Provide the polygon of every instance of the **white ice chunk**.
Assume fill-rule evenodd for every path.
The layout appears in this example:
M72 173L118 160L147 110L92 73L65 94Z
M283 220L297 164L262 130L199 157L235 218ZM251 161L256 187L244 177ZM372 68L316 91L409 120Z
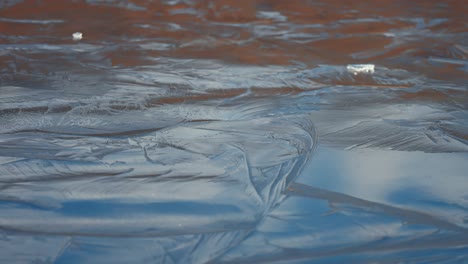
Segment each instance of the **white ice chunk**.
M351 64L346 67L349 73L350 72L355 74L360 73L373 73L375 70L375 65L371 64Z
M73 40L77 41L82 39L83 35L81 32L76 32L72 34Z

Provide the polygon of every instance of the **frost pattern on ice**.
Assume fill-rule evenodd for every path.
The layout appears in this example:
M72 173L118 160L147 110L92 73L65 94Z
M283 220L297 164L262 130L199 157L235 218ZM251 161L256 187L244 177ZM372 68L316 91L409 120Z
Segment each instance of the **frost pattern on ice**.
M281 192L308 159L314 144L314 131L307 117L286 116L282 119L260 118L242 121L215 121L183 124L140 135L113 138L36 134L36 139L32 141L29 132L2 136L3 156L10 155L19 159L8 159L0 164L0 179L3 203L0 225L3 229L50 234L124 236L160 236L253 228L276 203ZM46 146L51 146L39 157L28 154L40 152Z

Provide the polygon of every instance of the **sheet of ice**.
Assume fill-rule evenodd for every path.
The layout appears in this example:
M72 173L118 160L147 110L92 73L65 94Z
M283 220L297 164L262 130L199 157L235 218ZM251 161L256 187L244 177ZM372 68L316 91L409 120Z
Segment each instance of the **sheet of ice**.
M266 262L301 263L396 262L462 262L468 260L466 163L468 120L466 96L467 37L463 11L453 3L407 2L392 6L374 1L362 6L332 1L138 1L43 1L0 0L0 200L0 263L251 263ZM84 29L86 43L72 40L72 33Z
M0 180L2 184L0 225L3 229L39 233L64 235L155 236L232 230L253 228L278 201L279 195L309 158L315 142L313 129L306 117L285 116L283 120L264 118L241 121L217 121L183 124L142 135L111 139L72 136L59 139L46 133L32 142L29 133L23 133L8 137L2 137L2 154L25 158L2 163L0 167ZM47 145L53 146L38 157L27 157Z

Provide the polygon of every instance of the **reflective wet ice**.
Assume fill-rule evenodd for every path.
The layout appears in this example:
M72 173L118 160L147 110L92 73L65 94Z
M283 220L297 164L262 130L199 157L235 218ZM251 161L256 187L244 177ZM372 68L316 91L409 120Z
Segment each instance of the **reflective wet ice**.
M294 263L393 262L423 263L432 262L450 263L467 261L468 206L467 155L468 118L466 4L462 1L427 1L423 3L384 1L369 3L326 1L43 1L1 1L0 6L0 261L7 263L149 263L250 263L269 262Z

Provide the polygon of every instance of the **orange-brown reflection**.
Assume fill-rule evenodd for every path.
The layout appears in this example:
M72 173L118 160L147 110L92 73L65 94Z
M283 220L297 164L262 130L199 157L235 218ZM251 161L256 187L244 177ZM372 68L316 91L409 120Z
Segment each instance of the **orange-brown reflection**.
M82 42L117 47L104 52L114 66L130 67L151 64L151 58L160 57L216 59L229 63L259 65L287 65L298 61L310 66L321 64L339 65L353 63L373 63L385 65L393 59L405 57L407 62L398 66L423 71L433 78L446 74L458 78L462 74L458 68L449 66L446 73L441 69L427 71L427 67L413 66L411 60L429 57L426 51L437 47L445 51L457 43L448 43L443 39L426 38L418 35L404 40L387 33L410 30L415 34L427 30L427 34L436 33L455 33L465 31L467 4L461 0L433 1L342 1L334 0L328 1L238 0L197 1L189 2L131 0L110 4L91 4L86 1L42 1L26 0L18 4L0 9L0 31L2 35L0 42L6 44L33 43L72 44L71 33L78 31L85 33ZM7 19L54 20L54 23L18 23ZM139 44L151 45L155 43L165 44L168 48L137 48ZM434 19L443 19L436 23L430 24ZM372 52L363 56L355 56L367 52ZM117 3L127 3L122 7Z

